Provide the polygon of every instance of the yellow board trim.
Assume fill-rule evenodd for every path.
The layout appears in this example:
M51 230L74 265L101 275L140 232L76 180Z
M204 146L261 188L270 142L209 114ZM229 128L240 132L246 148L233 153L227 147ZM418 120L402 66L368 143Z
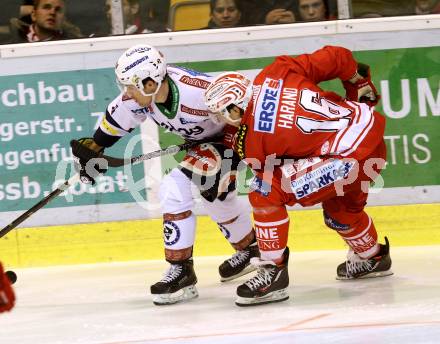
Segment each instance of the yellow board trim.
M36 228L16 229L0 240L0 259L9 267L29 267L121 261L163 259L162 219L57 226ZM440 204L368 207L367 211L373 219L381 241L385 234L390 240L391 246L440 245ZM291 225L289 236L289 246L294 251L345 249L345 244L336 233L323 224L321 210L290 211ZM194 256L205 256L228 255L234 252L213 221L208 216L198 216L197 230Z

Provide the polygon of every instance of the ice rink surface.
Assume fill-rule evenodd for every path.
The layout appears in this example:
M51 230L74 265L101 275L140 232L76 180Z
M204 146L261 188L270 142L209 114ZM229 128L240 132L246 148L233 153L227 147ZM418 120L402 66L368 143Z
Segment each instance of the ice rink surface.
M89 343L98 344L199 343L221 344L250 343L288 343L389 344L440 343L440 246L419 247L391 247L394 275L389 277L351 281L335 281L335 267L345 259L345 251L320 251L291 253L289 268L290 278L290 300L282 303L243 308L234 305L235 288L245 280L245 275L234 282L220 283L217 268L224 257L195 258L199 297L187 303L168 306L153 306L148 286L160 279L166 267L165 261L152 261L43 268L17 269L18 280L15 286L18 302L13 312L0 315L0 344L15 344Z

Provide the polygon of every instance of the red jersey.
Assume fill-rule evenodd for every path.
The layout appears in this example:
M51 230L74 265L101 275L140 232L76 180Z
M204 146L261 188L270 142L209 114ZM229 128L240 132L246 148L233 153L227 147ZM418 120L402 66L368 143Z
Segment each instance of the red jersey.
M297 57L281 56L261 71L254 80L253 97L242 120L235 144L236 151L251 164L253 169L259 170L263 169L266 157L274 154L278 158L336 157L362 159L368 156L382 140L384 132L385 118L365 104L345 100L333 92L323 91L317 84L323 81L339 78L343 81L350 79L357 71L357 64L350 51L341 47L327 46L311 54L305 54ZM261 163L261 167L255 166L255 158Z

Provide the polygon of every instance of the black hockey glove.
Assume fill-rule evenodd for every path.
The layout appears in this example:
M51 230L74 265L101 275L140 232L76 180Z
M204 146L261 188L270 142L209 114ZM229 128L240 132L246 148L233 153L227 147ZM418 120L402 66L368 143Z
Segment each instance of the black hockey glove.
M77 140L72 140L70 143L72 150L74 158L74 163L75 169L80 175L80 179L82 183L94 185L96 183L95 178L107 171L108 167L107 160L100 158L104 150L103 148L98 151L93 150L89 148L93 142L93 138L82 138Z

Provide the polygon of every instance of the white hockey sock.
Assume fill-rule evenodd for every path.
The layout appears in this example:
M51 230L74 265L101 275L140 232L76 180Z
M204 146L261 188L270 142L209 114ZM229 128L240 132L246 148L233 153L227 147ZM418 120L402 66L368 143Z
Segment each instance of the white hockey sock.
M166 249L174 250L178 250L186 248L193 246L195 238L196 216L189 210L188 216L184 218L179 218L178 214L164 214L164 220L163 224L164 228L164 243Z

